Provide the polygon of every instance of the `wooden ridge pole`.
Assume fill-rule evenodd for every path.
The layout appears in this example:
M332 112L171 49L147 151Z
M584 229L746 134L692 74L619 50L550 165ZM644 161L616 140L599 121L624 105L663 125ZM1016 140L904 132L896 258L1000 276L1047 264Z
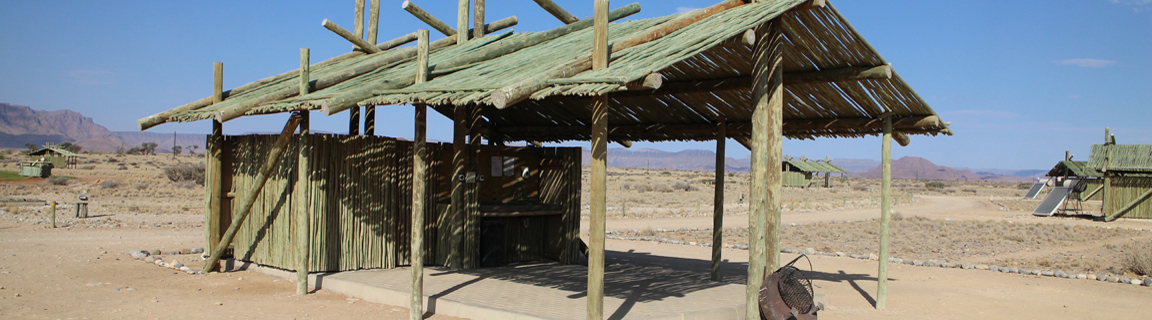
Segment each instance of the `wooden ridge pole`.
M253 187L246 191L240 199L240 210L235 213L231 224L220 240L219 245L205 264L202 272L206 273L215 268L222 254L230 244L239 228L248 216L257 197L275 168L300 121L300 115L293 115L289 119L274 145L256 178Z
M473 9L473 29L472 38L480 38L484 36L485 32L484 28L485 14L485 0L474 0Z
M213 120L212 125L212 132L209 137L208 150L204 153L207 158L206 169L207 180L205 185L207 197L207 211L205 228L206 238L205 248L210 251L218 248L221 232L222 206L225 192L223 188L223 176L224 172L222 163L224 148L224 142L221 122ZM214 69L212 99L213 103L221 101L223 97L222 87L223 83L223 62L214 62Z
M298 144L300 149L298 157L297 183L294 188L295 218L296 232L294 236L297 252L297 264L296 273L297 295L306 295L308 291L308 274L309 248L310 242L309 237L310 223L309 214L311 210L310 200L311 190L311 168L308 163L311 155L311 144L308 138L310 127L310 110L299 111L300 119ZM300 89L301 95L307 94L308 90L310 58L310 50L306 48L300 48Z
M880 234L879 252L878 261L878 271L877 296L875 302L875 309L882 310L886 308L886 304L888 269L890 221L891 199L891 158L892 124L891 116L890 114L884 118L884 132L882 138L882 169Z
M555 78L570 77L588 70L592 67L592 55L584 55L557 68L494 91L491 98L493 105L500 110L528 98L533 93L547 86L547 80ZM745 4L744 0L727 0L715 5L688 13L674 19L649 28L611 45L611 53L613 53L656 40L685 27L724 11Z
M781 20L774 19L756 27L757 40L753 50L753 81L752 90L754 105L750 143L752 158L751 186L749 212L749 262L746 292L746 313L750 319L759 315L758 296L766 272L774 271L779 265L779 228L781 177L783 92L782 55L783 50Z
M602 95L592 104L591 153L592 163L590 177L590 228L588 258L587 301L587 319L592 320L603 319L604 271L604 255L606 219L606 194L608 102L607 95ZM592 60L594 70L607 69L610 56L608 45L608 0L595 0L594 5L594 34Z
M431 72L438 70L449 70L477 62L491 59L577 31L590 27L594 19L585 19L576 23L512 40L496 42L485 46L476 52L451 58L446 61L437 64ZM373 96L374 92L399 88L408 86L413 83L410 77L396 79L385 83L364 87L324 101L321 108L325 115L330 115L345 110L358 103ZM610 21L629 16L640 11L640 5L635 3L609 12ZM436 43L448 39L454 42L456 38L445 38L432 43L432 50L436 49ZM488 30L492 30L498 21L489 25Z
M565 10L561 7L550 0L533 0L542 8L565 24L571 24L579 21L579 19Z
M341 27L335 23L325 18L322 22L322 26L354 44L357 49L364 51L370 54L380 52L382 50L371 44L354 34Z
M456 37L457 31L445 23L413 3L409 0L407 0L402 3L402 9L408 12L418 19L424 22L446 36L451 37Z
M722 280L721 271L723 240L724 198L725 170L725 163L726 121L722 118L717 124L716 151L715 165L714 196L714 208L712 254L711 280L718 282Z
M411 230L410 256L411 268L411 285L410 318L414 320L423 319L423 287L424 227L426 163L426 122L427 106L423 104L415 104L415 132L413 148L413 158ZM416 83L422 83L426 81L428 74L429 30L421 29L418 34Z
M457 31L456 36L457 40L457 44L462 44L468 41L469 37L468 31L470 4L469 0L459 0L458 2Z

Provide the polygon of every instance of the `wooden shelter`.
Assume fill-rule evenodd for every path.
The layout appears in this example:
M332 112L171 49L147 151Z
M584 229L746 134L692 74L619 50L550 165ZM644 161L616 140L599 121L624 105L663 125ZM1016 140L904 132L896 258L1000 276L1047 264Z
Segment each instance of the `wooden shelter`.
M1062 181L1078 180L1084 184L1084 192L1072 192L1079 197L1074 200L1088 201L1086 200L1102 200L1103 194L1099 192L1103 187L1103 175L1098 171L1089 167L1087 161L1080 161L1064 160L1059 162L1048 172L1046 176L1054 178L1058 178ZM1052 179L1053 182L1058 179Z
M1109 143L1093 145L1087 167L1099 171L1103 176L1103 214L1106 220L1110 221L1121 217L1145 219L1152 219L1152 201L1147 201L1152 195L1152 145L1126 145L1116 144L1112 138Z
M830 174L836 173L841 174L847 174L848 172L832 164L828 161L818 161L786 159L782 164L782 183L784 187L798 187L807 188L813 184L814 177L818 177L820 173L825 173L824 187L829 187L830 183Z
M302 68L225 91L220 86L218 63L215 95L139 120L141 130L163 123L214 119L213 140L222 140L221 123L243 116L298 111L268 154L274 160L288 148L296 121L316 109L329 116L350 109L350 135L359 133L360 108L407 103L416 108L416 133L412 151L411 232L395 234L411 238L412 318L422 315L422 260L436 262L441 253L423 235L447 229L456 245L450 246L444 265L460 268L477 267L477 262L453 258L477 255L482 195L464 183L484 173L482 139L496 146L515 141L528 142L591 141L590 230L588 246L588 318L602 318L604 251L606 150L609 140L627 146L633 141L717 141L717 163L713 279L719 280L720 250L722 246L724 139L735 139L752 151L747 315L758 313L756 298L764 273L779 265L782 137L801 139L883 136L884 199L890 199L889 149L892 138L906 146L909 134L951 134L947 125L831 5L822 0L726 1L688 13L608 24L640 11L638 3L609 10L608 0L595 0L595 18L579 20L549 0L535 0L564 24L552 30L530 33L495 32L515 22L515 17L485 24L482 1L461 0L455 30L407 1L402 7L449 37L429 43L426 30L377 45L372 30L366 40L326 20L324 26L353 43L358 50L314 65L302 58ZM451 158L443 145L423 153L426 106L455 122ZM209 212L219 212L225 194L218 157L226 143L212 143L209 154ZM443 217L427 214L432 197L441 202L445 186L421 188L426 164L430 176L452 171L450 199ZM888 201L883 201L877 308L885 307ZM313 164L311 159L296 174L312 174L336 166L371 160L376 156ZM563 159L549 179L572 180L559 185L579 190L579 177ZM258 190L277 163L270 159L245 189ZM333 216L332 207L314 206L291 214L304 217ZM247 217L255 192L233 210L233 225ZM365 238L318 239L312 245L354 245ZM297 144L304 154L316 154L307 148L326 148L330 142ZM313 186L312 201L335 203L332 194L317 193ZM564 233L569 219L546 227L546 232ZM297 260L316 259L328 250L311 249ZM579 197L561 192L560 205L566 206ZM423 39L416 48L394 48L413 39ZM355 222L356 214L332 222L343 225ZM228 244L235 232L230 229L219 240ZM437 228L426 227L425 219L439 219ZM409 201L397 192L394 206ZM573 245L560 243L562 258ZM283 191L262 194L284 198ZM254 219L254 229L269 220ZM551 152L525 148L527 154ZM254 167L259 156L244 161ZM222 245L213 247L215 260Z
M36 162L38 158L43 157L45 161L52 164L54 168L75 168L78 162L80 155L64 149L58 146L49 144L37 150L28 153L29 157Z

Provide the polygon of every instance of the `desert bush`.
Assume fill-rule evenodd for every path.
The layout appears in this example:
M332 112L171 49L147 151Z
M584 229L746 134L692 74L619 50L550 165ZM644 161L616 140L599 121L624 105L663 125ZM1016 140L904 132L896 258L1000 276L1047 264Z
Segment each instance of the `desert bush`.
M974 194L977 193L977 190L973 189L966 189L968 188L964 189L961 191L972 193Z
M1030 189L1032 184L1030 183L1023 182L1016 185L1017 189L1021 189L1026 190Z
M659 192L668 193L672 192L674 190L668 186L664 184L658 184L654 186L654 190Z
M118 169L116 170L127 170L127 167L122 164L116 168Z
M53 176L55 177L51 177L46 181L50 184L60 186L64 186L69 184L70 183L69 179L68 179L61 177L57 177Z
M1124 255L1121 262L1124 270L1132 272L1138 275L1147 276L1152 274L1152 241L1144 241L1142 242L1133 242L1123 247Z
M173 182L182 182L186 181L201 185L205 184L205 165L202 163L180 163L176 165L163 168L164 175Z
M100 183L100 187L104 189L113 189L118 187L121 185L120 182L116 181L108 180L109 181L104 181Z
M648 185L644 184L646 185L637 185L636 187L636 191L640 193L648 192L650 191L654 191L654 189L652 186Z
M670 176L671 174L671 172L667 171L663 171L659 174L666 176Z
M673 184L672 189L677 191L681 190L686 191L693 191L698 190L690 184L685 182L677 182Z
M944 183L939 181L931 181L925 183L925 188L930 189L942 189L948 186Z
M86 165L88 166L83 166L79 167L79 169L84 170L91 170L95 169L95 166L93 165Z
M144 184L138 184L134 186L137 191L142 191L147 189L148 187L148 185Z
M854 189L852 190L864 192L868 192L869 190L869 188L865 186L861 186L859 185L852 188Z
M899 212L893 212L890 217L892 221L900 221L904 220L904 216Z
M630 190L631 188L631 184L629 183L625 183L621 186L623 190Z
M118 159L114 158L108 158L107 157L106 162L111 163L115 163L119 161Z
M186 181L181 184L181 188L182 187L186 189L191 189L202 185L204 183L202 182L198 183L193 181Z

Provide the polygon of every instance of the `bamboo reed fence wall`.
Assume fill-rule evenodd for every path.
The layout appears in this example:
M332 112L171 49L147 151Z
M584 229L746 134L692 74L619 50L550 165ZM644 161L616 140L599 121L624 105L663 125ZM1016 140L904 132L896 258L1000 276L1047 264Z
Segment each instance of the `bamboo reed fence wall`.
M411 220L412 142L383 137L335 135L305 135L296 137L258 197L247 222L238 230L233 246L233 254L236 259L289 270L295 270L298 252L292 246L298 226L292 216L297 206L306 206L310 212L309 271L318 272L381 268L392 268L409 263L409 241ZM573 247L579 231L579 148L533 148L542 155L540 162L548 162L540 170L541 202L561 205L566 209L562 215L498 218L521 228L506 228L505 262L553 259L572 263L577 257ZM447 255L447 247L439 243L461 243L462 239L451 239L441 226L447 224L450 195L449 170L440 169L451 164L451 144L427 143L429 165L426 203L430 204L425 211L425 260L427 265L442 265ZM208 175L223 172L222 186L233 193L250 187L275 138L269 135L225 136L222 168L209 168ZM311 145L309 181L297 181L299 155L303 145ZM230 221L230 206L225 205L220 220ZM475 222L473 229L464 231L465 235L478 235L480 224ZM295 195L300 192L307 193L308 203L299 203ZM477 209L468 218L481 220ZM472 188L487 187L475 183Z
M789 187L807 187L811 184L813 176L812 173L790 171L786 171L781 173L782 182L782 186Z
M1105 215L1108 215L1118 210L1147 192L1152 188L1152 177L1146 176L1115 176L1110 178L1111 182L1109 190L1111 194L1104 195L1104 201ZM1125 218L1148 219L1152 219L1152 199L1148 199L1139 204L1123 216Z

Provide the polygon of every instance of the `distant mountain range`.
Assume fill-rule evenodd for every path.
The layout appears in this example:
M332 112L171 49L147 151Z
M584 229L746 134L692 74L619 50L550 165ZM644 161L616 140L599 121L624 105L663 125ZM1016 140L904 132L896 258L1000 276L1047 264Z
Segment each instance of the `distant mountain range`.
M633 150L621 148L608 149L608 165L613 167L667 170L714 171L715 152L706 150L686 150L678 152L672 152L650 149L641 149ZM926 159L918 157L903 157L892 162L892 175L895 179L992 181L1003 182L1021 182L1030 181L1033 173L1042 170L998 170L1022 175L993 173L986 170L978 172L967 169L956 169L937 165ZM880 161L864 159L832 159L833 164L849 172L850 176L880 178ZM750 171L750 159L746 158L737 159L729 157L725 161L726 171L745 172ZM583 165L590 165L590 153L586 148L583 153Z
M86 151L113 152L121 147L128 149L146 142L157 143L156 151L160 153L170 153L174 142L186 150L193 145L197 145L199 150L203 150L206 140L204 134L173 134L138 132L114 132L94 122L91 118L70 110L47 111L37 110L27 106L0 103L0 148L22 149L29 143L38 146L48 143L58 143L69 142L79 145Z

